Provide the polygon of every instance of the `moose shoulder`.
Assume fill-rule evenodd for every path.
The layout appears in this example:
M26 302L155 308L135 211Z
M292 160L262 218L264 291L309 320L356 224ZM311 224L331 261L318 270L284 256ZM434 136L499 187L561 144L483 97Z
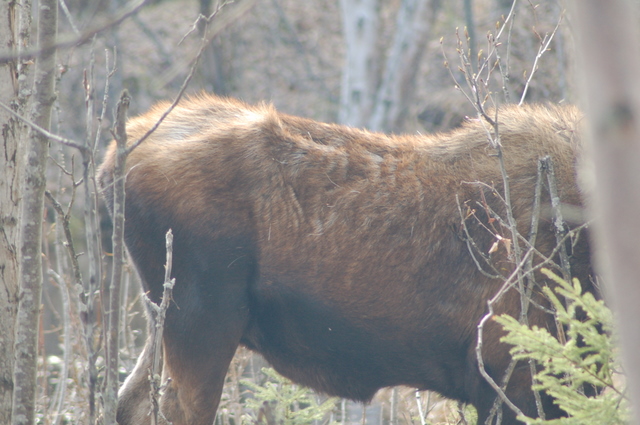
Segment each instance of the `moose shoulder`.
M175 425L211 425L216 412L227 368L239 343L259 352L282 374L299 383L331 395L367 402L382 387L401 385L434 390L447 397L475 405L481 424L488 415L496 395L480 374L475 353L478 323L487 312L487 302L505 282L486 273L507 275L516 267L506 243L495 246L496 234L511 237L497 216L506 217L500 159L487 138L492 129L480 120L470 120L461 129L437 135L392 136L285 115L268 105L250 106L234 100L205 95L182 101L145 142L132 152L127 161L125 238L129 253L152 300L159 301L162 295L165 232L171 228L174 234L174 299L167 313L164 335L163 377L171 379L161 398L162 413ZM559 195L564 204L581 209L582 197L576 183L580 112L571 106L513 106L498 110L502 157L508 177L513 214L522 235L530 235L539 159L548 155L553 162ZM121 425L149 423L148 348L120 392L118 420ZM500 342L503 331L491 320L484 327L483 358L487 372L499 383L510 361L509 346ZM506 393L527 415L537 416L528 364L515 368ZM537 229L535 264L551 253L556 245L548 191L542 190L542 207ZM588 286L591 273L588 239L584 234L569 247L572 273ZM128 123L128 140L136 141L153 126L170 104L162 103ZM115 148L112 144L99 173L107 204L111 205ZM497 303L496 313L520 314L520 294L513 288ZM554 319L541 309L531 307L528 322L555 331ZM547 419L563 415L544 394L542 399ZM510 410L505 408L503 423L518 423ZM545 306L545 300L534 290L536 302ZM537 285L553 284L536 275Z

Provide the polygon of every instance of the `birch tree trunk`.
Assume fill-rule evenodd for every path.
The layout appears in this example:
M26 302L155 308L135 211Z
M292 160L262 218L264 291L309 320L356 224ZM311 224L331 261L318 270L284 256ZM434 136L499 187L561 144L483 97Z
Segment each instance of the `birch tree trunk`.
M386 54L381 50L378 38L380 31L380 0L341 0L346 53L343 76L339 117L339 122L356 127L365 127L378 131L392 131L401 129L404 114L413 100L412 94L419 65L425 51L432 22L439 5L439 0L402 0L397 13L395 33L391 46Z
M18 262L15 243L18 230L17 221L19 205L19 186L20 170L18 158L19 136L19 125L7 110L0 109L0 122L2 143L0 143L0 423L10 423L13 385L13 339L17 288ZM0 101L5 105L11 105L18 98L17 67L14 61L0 65ZM0 25L0 47L14 49L16 44L14 29L17 25L15 13L16 4L9 1L3 0L0 12L0 21L9 25Z
M388 54L383 76L380 87L376 96L375 106L368 127L375 131L395 131L400 129L405 112L413 100L412 93L414 89L418 67L426 49L432 22L439 3L437 0L402 0L397 18L396 31L392 45Z
M381 55L377 50L377 40L380 24L379 12L380 6L380 0L340 0L342 13L344 37L346 48L345 60L342 75L341 99L338 119L340 123L356 127L361 127L365 126L372 110L377 80L376 73Z
M581 66L576 67L584 73L584 95L587 102L587 112L591 135L590 151L595 171L593 196L590 205L595 221L594 227L597 264L603 276L621 332L622 355L629 387L629 396L635 412L635 424L640 424L640 329L640 261L640 226L637 219L640 205L640 86L637 81L640 70L640 41L633 2L624 0L583 0L574 2L573 9L577 23Z
M42 265L42 224L44 197L46 178L45 174L48 155L48 139L40 133L31 128L27 148L22 192L23 196L20 214L20 268L18 306L15 332L14 351L15 358L13 374L14 387L13 392L12 425L30 425L35 423L36 376L37 368L39 314L43 280ZM51 113L55 95L55 66L56 56L55 49L45 49L56 41L58 0L39 0L38 46L43 51L36 60L33 91L31 102L30 118L33 123L47 130L50 128Z

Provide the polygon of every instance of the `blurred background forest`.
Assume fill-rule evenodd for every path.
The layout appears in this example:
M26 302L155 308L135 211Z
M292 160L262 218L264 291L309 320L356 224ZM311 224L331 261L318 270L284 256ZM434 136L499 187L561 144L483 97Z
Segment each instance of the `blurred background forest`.
M220 12L213 27L223 27L207 48L187 92L211 91L251 102L270 101L281 111L329 122L340 122L341 86L347 51L343 30L342 9L339 0L304 2L289 0L243 1L229 5ZM61 131L69 137L85 133L85 124L77 112L84 107L82 76L90 62L94 66L96 95L104 84L105 64L104 49L110 50L110 61L116 60L117 70L110 79L110 98L114 101L122 88L127 88L133 97L130 115L143 112L157 100L173 98L184 80L200 44L198 32L190 32L200 11L212 10L211 0L192 1L165 0L152 2L121 24L99 35L93 42L60 54L59 60L66 71L60 80ZM512 4L510 0L472 0L449 2L438 0L424 0L433 10L425 24L428 38L418 55L415 77L406 82L411 99L400 123L382 130L401 132L447 129L458 124L465 115L475 112L457 92L449 72L443 65L443 50L451 62L457 62L457 30L464 41L464 29L473 24L476 51L487 52L487 32L496 33L496 27L508 14ZM559 0L516 3L515 18L508 38L501 41L510 67L508 84L513 100L517 101L532 70L542 39L558 25L564 9ZM539 68L526 97L527 102L557 102L571 97L572 40L569 22L565 16L546 56L537 64ZM379 25L374 41L377 55L371 63L374 85L379 85L396 31L404 25L398 12L403 3L399 0L377 2ZM116 12L119 7L118 1L75 2L70 0L68 6L77 28L91 27L91 23ZM494 92L501 92L501 81L496 81ZM66 28L70 23L61 15L61 25ZM466 12L466 2L473 12Z
M210 40L203 51L185 95L206 91L239 98L250 103L271 101L280 111L328 122L338 122L390 132L431 132L453 128L477 112L456 86L465 87L465 71L459 68L461 48L470 57L468 70L477 70L478 58L495 50L507 68L484 73L494 104L513 102L553 102L574 101L572 26L561 0L516 1L506 0L423 0L421 7L429 10L417 13L418 3L404 0L239 0L222 8L205 31ZM45 254L49 278L44 289L41 334L38 409L40 423L87 423L86 408L92 385L99 386L103 364L99 286L108 279L111 228L106 211L101 205L99 217L92 215L95 187L79 183L84 172L82 160L74 148L52 143L48 168L48 191L65 209L72 203L69 225L84 278L81 286L75 281L64 243L62 218L50 202L46 201ZM213 0L151 0L120 23L87 38L84 43L58 51L59 76L52 132L71 140L97 144L97 163L110 138L115 104L122 89L128 89L132 99L129 116L144 112L157 100L175 98L192 69L205 29L202 22L196 23L198 15L210 15L219 5ZM365 406L339 401L320 419L313 419L317 425L331 420L343 423L412 424L427 416L432 423L457 423L459 406L432 394L401 388L381 391L371 405ZM246 400L256 389L242 379L261 385L274 378L261 373L264 361L241 349L231 367L218 418L220 424L240 424L242 416L267 423L269 404L248 406ZM121 0L66 0L59 17L59 40L73 39L121 15L130 5ZM122 380L132 368L144 342L145 328L136 275L130 269L122 292L120 373ZM363 24L365 18L374 23L367 40L348 40L348 28ZM390 119L373 120L376 110L392 104L399 110ZM498 44L489 41L502 27L513 6L512 15ZM395 59L394 52L406 53L408 46L414 49L404 63ZM86 226L92 220L102 223L95 235ZM376 15L346 15L359 7ZM398 84L397 90L381 91L390 80ZM354 87L354 80L368 79L367 87ZM90 247L98 239L102 245Z

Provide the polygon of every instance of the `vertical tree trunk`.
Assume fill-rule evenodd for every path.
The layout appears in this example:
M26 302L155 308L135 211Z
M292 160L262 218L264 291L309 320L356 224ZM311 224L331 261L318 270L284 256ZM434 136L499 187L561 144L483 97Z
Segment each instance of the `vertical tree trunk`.
M19 230L18 221L20 203L21 159L20 139L21 125L8 111L0 108L0 424L11 424L13 382L14 340L14 330L17 301L18 264L17 243ZM0 65L0 102L19 113L23 112L18 96L18 71L17 60ZM0 48L15 52L18 44L17 37L18 19L16 10L19 6L11 0L3 0L0 9Z
M595 221L596 260L605 281L619 325L624 364L627 375L631 403L635 410L635 424L640 424L640 329L638 325L640 321L640 283L640 230L637 213L640 209L640 180L638 172L640 161L640 87L637 80L640 73L640 49L635 10L631 2L623 0L585 0L574 2L582 64L578 67L584 74L584 90L591 133L591 158L595 169L593 197L590 204Z
M407 108L413 100L412 94L419 65L425 51L432 22L439 5L440 0L402 0L397 13L395 33L391 46L387 52L385 64L380 66L385 53L380 49L378 41L380 22L380 0L341 0L343 27L346 48L339 116L339 122L356 127L367 127L373 130L387 131L400 129Z
M119 343L118 332L120 328L119 320L121 285L125 261L124 231L125 217L125 167L127 143L126 125L127 113L131 98L126 90L121 94L116 111L116 119L113 132L117 143L117 152L114 173L113 232L112 238L113 246L113 258L111 282L105 286L103 299L106 309L105 314L105 351L106 365L105 382L103 394L104 414L104 424L109 425L116 425L118 379L119 363Z
M372 109L377 80L376 74L381 53L377 49L377 40L380 23L379 13L380 5L380 0L341 0L343 27L346 48L342 78L341 99L338 119L340 123L356 127L361 127L365 126Z
M22 193L23 197L20 214L21 233L20 238L20 269L18 307L15 332L14 351L15 358L13 376L14 381L13 396L12 425L30 425L35 423L35 408L39 313L43 279L42 268L42 225L44 194L46 179L45 173L48 154L48 138L31 129L27 148ZM52 107L55 97L55 68L56 54L55 49L44 49L36 61L34 87L30 116L32 122L45 129L49 130ZM41 49L56 42L58 0L40 0L39 6L38 45Z
M436 11L439 5L439 0L402 0L398 14L394 39L388 55L380 87L377 94L373 113L368 124L369 128L375 131L392 131L399 130L407 108L413 100L412 94L420 61L425 51L429 36L429 32Z
M204 51L201 58L198 72L195 77L201 80L197 83L208 91L221 95L228 95L228 77L225 72L222 45L219 40L219 36L215 36ZM213 11L213 0L199 0L199 6L200 14L206 17L210 16ZM206 21L199 21L199 35L203 37L206 24Z

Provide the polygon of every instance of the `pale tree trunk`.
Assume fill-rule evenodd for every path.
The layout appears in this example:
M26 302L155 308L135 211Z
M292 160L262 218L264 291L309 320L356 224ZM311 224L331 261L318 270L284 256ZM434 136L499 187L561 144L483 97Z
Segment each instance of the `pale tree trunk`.
M117 151L114 174L113 230L112 238L113 248L112 274L110 283L105 286L103 301L106 305L105 318L105 359L106 363L105 384L103 393L104 419L105 425L116 425L119 360L119 342L118 333L120 329L120 296L125 262L124 230L125 218L125 167L127 142L126 125L127 113L131 98L126 90L121 95L116 110L116 119L113 132L117 145Z
M402 119L413 98L416 77L420 62L425 52L433 19L440 0L401 0L397 14L395 32L391 45L385 55L381 48L378 38L380 31L380 0L341 0L344 33L346 49L341 95L339 122L356 127L366 127L373 130L388 131L399 130L402 125Z
M356 127L364 127L372 110L376 85L378 80L376 73L381 56L377 44L380 22L379 14L380 0L340 0L346 49L342 78L341 99L338 119L340 123Z
M39 314L43 280L42 265L42 224L44 197L46 178L45 174L48 155L48 139L40 133L31 129L26 151L20 218L20 266L18 308L15 331L14 352L15 358L13 374L14 387L13 394L12 425L30 425L35 423L36 374L37 368ZM55 95L55 49L45 49L36 59L33 90L30 109L30 120L38 126L47 130L50 128L51 113ZM38 47L43 48L56 41L58 0L39 0Z
M594 219L596 258L599 268L605 279L606 291L610 296L621 334L620 340L629 389L629 395L635 414L635 424L640 424L640 308L640 226L637 219L640 206L640 88L638 81L640 70L640 50L636 15L632 2L623 0L581 0L574 3L582 65L577 67L584 73L584 94L587 102L587 114L591 132L590 151L595 171L593 194L590 204Z
M414 99L412 95L415 88L417 71L421 60L425 52L429 36L429 32L439 1L435 0L403 0L398 11L395 36L388 55L380 87L376 96L375 106L368 127L376 131L394 131L399 130L402 124L402 119L406 114L407 109Z
M21 190L22 152L21 136L23 132L23 125L8 112L0 107L0 424L11 424L13 381L14 343L14 330L17 307L19 265L18 254L19 225L18 220L22 194ZM30 18L30 9L12 0L2 0L0 10L0 49L14 53L18 51L18 46L28 46L29 35L28 26ZM24 114L24 94L20 96L20 90L23 85L18 81L25 81L27 67L22 65L21 61L17 60L0 65L0 102L19 114ZM27 14L21 13L26 8ZM21 31L21 26L27 29Z
M198 85L203 87L207 90L219 95L228 95L228 77L226 74L224 66L224 59L222 55L222 46L217 35L210 43L204 51L200 60L200 64L196 78L199 79ZM199 0L200 14L207 17L214 11L214 7L213 0ZM206 24L206 21L199 21L199 35L203 37Z
M13 339L17 286L18 265L16 241L18 229L17 222L19 203L19 165L18 140L19 126L11 115L6 110L0 110L0 122L2 143L0 143L0 423L10 423L13 382L12 374L13 366ZM0 66L0 102L8 106L16 99L18 90L16 65L12 62ZM0 22L10 22L10 25L0 25L0 44L3 48L16 46L13 28L16 24L14 3L4 0L0 12Z

